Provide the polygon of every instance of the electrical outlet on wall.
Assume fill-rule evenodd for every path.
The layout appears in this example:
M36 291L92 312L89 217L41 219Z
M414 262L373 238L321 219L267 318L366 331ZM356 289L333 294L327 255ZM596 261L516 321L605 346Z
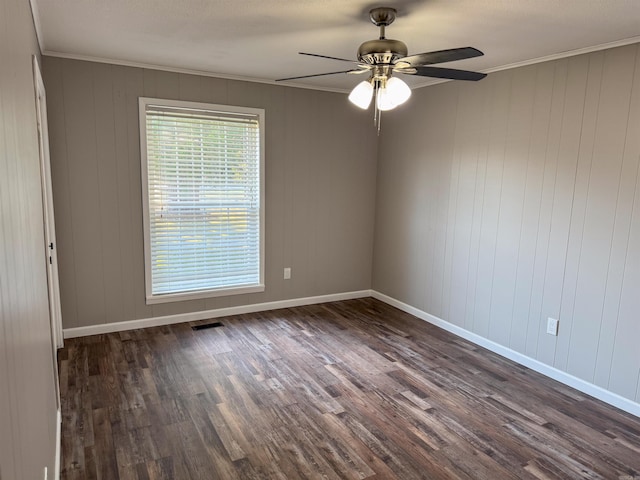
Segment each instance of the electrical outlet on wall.
M291 268L289 267L285 267L284 270L284 279L286 280L291 279Z
M546 333L552 335L556 336L558 335L558 331L559 321L556 319L549 317L547 320L547 326Z

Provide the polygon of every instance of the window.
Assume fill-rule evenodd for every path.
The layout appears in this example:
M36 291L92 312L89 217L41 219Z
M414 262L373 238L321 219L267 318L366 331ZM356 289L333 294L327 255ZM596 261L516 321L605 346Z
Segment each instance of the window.
M264 110L147 98L139 98L140 116L144 229L146 298L148 304L234 294L263 291L264 161Z

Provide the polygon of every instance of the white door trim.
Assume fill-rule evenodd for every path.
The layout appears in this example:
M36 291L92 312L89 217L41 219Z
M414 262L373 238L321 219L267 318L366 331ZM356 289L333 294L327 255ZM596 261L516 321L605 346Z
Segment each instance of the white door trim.
M44 260L46 264L49 304L49 311L51 338L51 346L53 378L56 404L56 447L53 480L58 480L60 476L61 446L61 404L57 355L57 349L63 347L63 338L57 256L51 174L45 87L37 57L33 55L33 64L34 89L41 175L41 189L42 193L44 242Z
M36 113L38 128L38 134L43 210L43 221L45 237L45 257L47 265L47 270L52 340L54 349L63 348L63 337L57 256L57 246L55 232L54 210L53 203L48 131L46 103L46 95L39 64L37 58L33 56L34 83L36 104Z

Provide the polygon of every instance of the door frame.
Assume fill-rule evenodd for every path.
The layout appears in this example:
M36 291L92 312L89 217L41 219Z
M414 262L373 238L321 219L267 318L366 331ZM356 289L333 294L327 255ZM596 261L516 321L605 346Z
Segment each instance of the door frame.
M54 215L48 129L46 101L46 93L39 64L36 56L33 55L33 67L38 138L43 210L44 241L47 276L52 344L54 354L64 345L58 271L57 250Z

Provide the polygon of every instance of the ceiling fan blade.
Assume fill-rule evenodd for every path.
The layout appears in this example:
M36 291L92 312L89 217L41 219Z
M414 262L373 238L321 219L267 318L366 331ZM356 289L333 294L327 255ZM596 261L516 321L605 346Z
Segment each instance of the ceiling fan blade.
M360 69L355 69L347 71L346 73L351 74L355 74L370 73L371 69L372 68L358 68Z
M318 54L307 53L303 52L299 52L299 54L304 55L334 60L342 61L352 63L359 64L359 62L352 60L335 57L322 55Z
M413 74L420 76L458 80L477 81L485 78L487 74L476 72L463 70L444 68L424 66L415 67L416 72ZM402 69L398 69L397 72L404 73Z
M338 74L347 73L358 73L362 72L358 69L354 69L356 70L350 70L331 72L316 74L307 75L291 77L278 79L275 80L276 82L300 79L315 77L322 76Z
M428 65L448 62L470 58L476 57L484 55L483 52L472 47L462 47L464 48L459 48L437 51L423 53L412 55L398 59L395 63L408 63L409 65L414 67Z

